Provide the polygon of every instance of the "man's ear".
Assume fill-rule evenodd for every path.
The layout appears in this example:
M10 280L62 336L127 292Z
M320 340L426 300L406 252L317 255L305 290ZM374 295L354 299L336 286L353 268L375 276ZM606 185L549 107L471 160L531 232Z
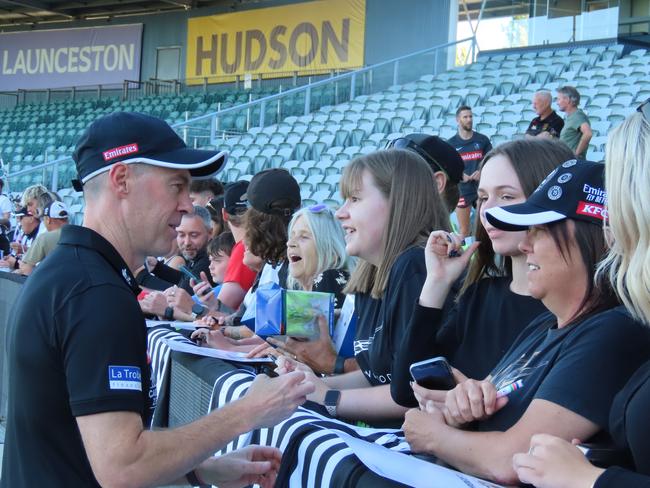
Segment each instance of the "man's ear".
M108 177L111 187L115 192L122 197L127 195L130 191L129 182L132 176L127 165L120 162L113 164L108 173Z
M447 181L447 177L445 173L441 171L438 171L434 172L434 180L436 184L439 193L442 194L444 191L446 187Z
M224 221L224 222L228 222L228 214L225 209L226 208L221 208L222 217Z

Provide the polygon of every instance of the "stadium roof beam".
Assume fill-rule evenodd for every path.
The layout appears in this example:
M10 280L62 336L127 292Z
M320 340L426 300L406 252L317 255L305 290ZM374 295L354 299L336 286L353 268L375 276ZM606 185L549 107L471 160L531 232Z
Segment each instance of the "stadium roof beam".
M54 15L58 15L69 18L75 18L72 16L64 13L54 9L51 9L49 5L43 2L32 0L3 0L2 3L14 5L21 7L25 7L29 9L35 9L43 13ZM35 17L37 15L32 15L28 12L21 12L21 14L31 17Z

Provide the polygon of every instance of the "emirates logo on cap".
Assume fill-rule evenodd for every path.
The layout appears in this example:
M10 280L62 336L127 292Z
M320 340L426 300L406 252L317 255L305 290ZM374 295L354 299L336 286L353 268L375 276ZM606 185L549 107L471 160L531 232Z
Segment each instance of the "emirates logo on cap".
M105 161L109 161L117 157L124 156L130 154L137 153L139 150L137 143L132 143L105 151L102 153Z

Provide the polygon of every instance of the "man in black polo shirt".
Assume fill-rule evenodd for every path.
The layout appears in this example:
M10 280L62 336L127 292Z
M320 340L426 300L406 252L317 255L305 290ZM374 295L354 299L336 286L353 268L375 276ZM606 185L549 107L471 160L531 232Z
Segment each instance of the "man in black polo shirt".
M255 446L217 459L210 456L236 436L263 425L273 425L291 414L314 388L300 372L287 379L261 376L252 384L246 396L187 426L167 431L147 431L155 391L152 387L146 349L146 326L136 298L139 289L131 271L140 266L146 256L168 254L182 215L192 210L188 189L191 176L208 177L223 167L227 154L189 149L164 121L141 114L115 113L96 120L81 137L74 154L79 178L76 187L85 191L84 227L70 225L63 228L58 246L28 280L13 309L8 328L9 401L1 487L42 486L77 487L107 485L151 486L182 482L239 485L258 483L269 487L279 464L279 451Z
M535 137L542 137L559 138L561 132L564 125L564 120L553 110L551 105L552 101L552 96L550 92L546 90L539 90L533 96L532 106L537 115L531 122L526 132L526 136Z

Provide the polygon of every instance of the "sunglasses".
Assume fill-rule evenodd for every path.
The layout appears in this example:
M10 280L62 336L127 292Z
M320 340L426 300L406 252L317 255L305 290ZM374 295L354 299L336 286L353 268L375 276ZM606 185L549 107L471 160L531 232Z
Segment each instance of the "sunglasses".
M436 167L438 171L442 171L447 177L449 180L449 176L444 168L429 154L420 146L414 142L408 139L404 138L398 138L390 141L386 144L385 149L409 149L415 152L422 157L429 163L432 163Z
M320 204L315 204L310 206L306 208L310 213L318 214L326 212L331 213L332 213L332 211L327 205L323 203L318 203Z
M650 98L646 100L637 107L636 111L637 111L643 114L643 115L649 123L650 121Z

